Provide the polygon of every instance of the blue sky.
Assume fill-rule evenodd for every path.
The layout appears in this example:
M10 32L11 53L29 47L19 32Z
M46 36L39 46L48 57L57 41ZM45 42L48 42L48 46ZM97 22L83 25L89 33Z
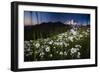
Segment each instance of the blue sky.
M34 25L38 23L41 24L39 23L48 22L59 22L57 21L64 23L67 21L72 20L72 19L76 21L77 23L85 25L83 24L90 24L90 14L86 14L72 13L64 13L50 12L43 12L29 11L24 11L24 15L25 25ZM38 14L38 18L37 20L37 16Z

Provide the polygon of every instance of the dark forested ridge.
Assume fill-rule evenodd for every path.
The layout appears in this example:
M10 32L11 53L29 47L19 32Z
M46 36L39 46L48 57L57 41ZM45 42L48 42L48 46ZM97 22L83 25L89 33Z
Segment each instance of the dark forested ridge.
M71 26L70 25L66 25L60 22L53 22L55 23L51 22L47 22L49 23L43 23L34 25L24 26L24 39L27 40L35 40L41 38L46 38L51 36L56 35L60 33L66 32L67 30L71 28Z

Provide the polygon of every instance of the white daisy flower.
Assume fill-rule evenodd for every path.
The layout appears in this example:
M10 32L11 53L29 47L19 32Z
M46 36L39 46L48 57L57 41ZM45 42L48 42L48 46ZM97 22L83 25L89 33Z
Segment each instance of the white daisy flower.
M36 48L39 48L40 44L38 43L36 43L35 47L36 45Z
M62 51L58 54L63 55L63 52Z
M64 55L67 55L67 53L68 52L64 51Z
M71 36L69 37L68 37L70 41L74 42L73 41L73 37Z
M49 52L50 51L50 47L49 46L45 48L46 52Z
M55 45L54 48L56 48Z
M54 55L50 54L50 58L51 57Z

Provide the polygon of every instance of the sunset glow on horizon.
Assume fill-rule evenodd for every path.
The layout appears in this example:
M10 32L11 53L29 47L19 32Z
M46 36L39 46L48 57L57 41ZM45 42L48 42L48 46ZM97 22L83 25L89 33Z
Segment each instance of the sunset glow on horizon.
M59 22L66 23L68 21L73 20L79 24L80 25L81 24L85 25L86 24L90 24L90 14L86 14L72 13L64 13L50 12L43 12L29 11L24 11L24 24L25 26L29 25L33 25L40 24L46 22L44 23L51 22Z

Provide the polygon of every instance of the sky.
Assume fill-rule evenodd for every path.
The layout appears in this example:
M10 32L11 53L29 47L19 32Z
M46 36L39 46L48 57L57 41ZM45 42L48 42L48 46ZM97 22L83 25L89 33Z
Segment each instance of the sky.
M73 20L79 24L84 24L82 25L89 24L90 24L90 14L86 14L72 13L64 13L50 12L43 12L29 11L24 11L24 21L25 25L33 25L40 24L44 22L46 23L47 22L60 22L64 23L73 19Z

